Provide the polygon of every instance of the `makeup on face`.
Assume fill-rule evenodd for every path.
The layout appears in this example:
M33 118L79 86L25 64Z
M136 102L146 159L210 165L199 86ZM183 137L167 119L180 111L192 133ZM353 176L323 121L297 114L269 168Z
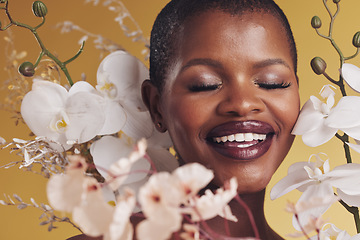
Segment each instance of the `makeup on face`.
M290 51L286 36L279 21L271 15L263 13L246 13L241 16L235 16L219 11L209 11L192 18L185 24L176 63L177 69L169 74L172 78L167 80L165 86L166 92L161 96L160 110L177 152L184 162L199 162L215 171L215 184L220 185L233 176L237 177L239 184L239 192L254 192L265 188L273 174L285 157L293 141L291 131L299 113L299 104L298 86Z

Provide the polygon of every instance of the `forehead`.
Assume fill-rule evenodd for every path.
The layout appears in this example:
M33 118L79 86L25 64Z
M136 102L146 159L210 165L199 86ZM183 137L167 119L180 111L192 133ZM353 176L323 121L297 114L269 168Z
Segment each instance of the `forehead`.
M262 12L245 12L240 15L233 15L220 11L209 11L190 18L184 23L181 40L178 47L178 57L183 60L197 54L204 54L218 58L223 54L226 55L250 57L254 58L258 57L260 58L265 57L264 55L272 53L281 55L288 60L290 60L289 64L293 65L291 57L291 53L290 46L287 35L282 24L279 19L268 13Z

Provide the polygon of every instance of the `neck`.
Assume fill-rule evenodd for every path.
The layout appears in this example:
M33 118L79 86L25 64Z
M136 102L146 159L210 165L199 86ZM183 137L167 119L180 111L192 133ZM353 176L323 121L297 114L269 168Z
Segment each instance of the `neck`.
M232 200L229 204L232 212L237 218L239 222L233 222L225 220L221 217L217 217L206 222L210 228L217 233L228 236L235 237L255 237L255 231L253 227L252 223L245 208L236 200ZM259 192L248 194L240 194L239 196L246 205L251 212L253 216L254 222L259 233L260 239L283 239L273 231L268 224L265 218L264 211L264 203L265 189ZM227 223L229 227L224 227Z

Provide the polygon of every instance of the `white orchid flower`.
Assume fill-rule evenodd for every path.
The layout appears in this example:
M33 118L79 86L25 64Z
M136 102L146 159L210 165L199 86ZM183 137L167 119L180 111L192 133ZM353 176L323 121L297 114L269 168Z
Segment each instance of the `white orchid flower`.
M335 167L332 171L330 171L329 160L322 160L319 155L311 155L308 162L297 162L290 166L288 170L288 175L276 184L271 191L270 196L273 200L295 189L304 192L298 201L305 201L308 199L316 197L321 197L333 195L333 187L337 188L337 194L346 204L353 206L360 206L360 190L358 187L360 183L360 175L358 174L360 170L360 164L352 163ZM324 205L303 213L300 215L300 222L303 223L307 221L310 215L318 217L324 213L330 205ZM316 156L316 162L309 162L313 156ZM295 223L294 226L299 229Z
M333 224L328 223L323 226L319 233L319 236L317 235L310 238L310 240L328 240L332 239L337 240L360 240L360 234L358 234L352 237L345 231L338 228Z
M152 133L154 129L150 116L141 98L141 85L144 80L148 78L148 70L143 63L131 55L123 51L117 51L108 55L101 63L97 72L97 84L96 88L106 100L107 104L105 109L106 121L102 130L101 129L101 134L111 134L122 130L125 134L138 140L143 137L149 137Z
M340 70L340 72L341 74L346 83L355 91L358 92L360 92L360 68L352 64L346 63L345 62Z
M356 96L345 96L340 99L338 103L333 109L331 113L325 121L326 125L331 128L336 128L344 132L351 137L355 139L360 140L360 97Z
M330 140L336 133L338 129L331 127L327 126L325 123L326 118L328 117L335 102L334 96L335 92L330 88L334 88L330 85L325 85L320 92L321 96L327 101L325 103L320 100L315 96L311 96L309 100L305 103L301 110L300 114L292 132L292 134L297 135L302 135L303 142L307 145L313 147L318 146Z
M334 106L335 101L334 96L335 94L330 85L325 85L322 89L320 93L323 98L327 100L325 103L314 96L311 96L309 100L305 103L301 110L300 114L292 132L294 135L302 135L303 142L310 147L316 147L330 140L336 133L339 129L355 139L360 139L360 97L354 96L346 96L341 98L335 107Z
M65 88L58 84L42 80L34 80L32 90L25 95L21 107L21 113L24 120L33 133L38 136L43 136L50 140L61 144L62 148L56 147L59 151L69 149L74 142L82 143L90 140L98 134L104 124L105 118L103 111L104 105L103 97L93 93L93 87L89 84L82 81L75 83L68 92Z

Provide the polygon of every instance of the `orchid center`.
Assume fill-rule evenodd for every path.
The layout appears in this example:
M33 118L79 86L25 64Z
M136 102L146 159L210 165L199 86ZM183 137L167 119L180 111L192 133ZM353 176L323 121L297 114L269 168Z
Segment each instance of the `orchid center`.
M50 124L50 129L56 132L61 133L65 132L69 124L69 119L66 113L65 112L61 112L61 113L54 117Z
M111 99L112 99L116 98L117 94L117 89L115 85L111 82L106 79L108 78L104 78L104 79L100 81L100 84L96 86L96 89L102 93L104 95Z

